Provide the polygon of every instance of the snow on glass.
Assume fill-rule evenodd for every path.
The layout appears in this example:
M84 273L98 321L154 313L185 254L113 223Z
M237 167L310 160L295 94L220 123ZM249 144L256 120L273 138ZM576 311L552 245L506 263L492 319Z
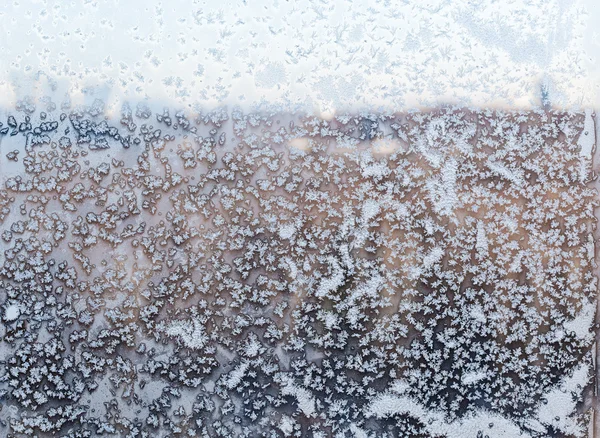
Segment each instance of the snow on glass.
M592 186L593 120L589 112L467 110L450 108L401 114L340 114L327 121L310 115L250 113L234 110L155 112L145 105L125 106L117 117L105 115L101 100L88 107L39 109L27 101L2 119L0 167L0 318L0 429L3 436L39 436L370 437L520 437L585 436L590 417L584 403L590 392L596 290L594 232L598 195Z

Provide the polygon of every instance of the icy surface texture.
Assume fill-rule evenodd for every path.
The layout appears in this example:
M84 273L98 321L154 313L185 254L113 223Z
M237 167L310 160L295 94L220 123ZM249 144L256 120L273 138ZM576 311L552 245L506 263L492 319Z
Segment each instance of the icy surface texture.
M242 105L247 111L260 102L285 106L290 112L299 105L306 110L375 109L382 107L395 111L449 104L484 107L525 108L540 105L540 91L543 87L553 105L570 108L600 104L600 40L597 28L600 16L597 0L301 0L104 0L100 1L6 0L0 10L2 25L0 83L0 105L10 105L27 95L70 94L81 103L89 93L111 104L120 99L167 99L171 105Z
M0 433L4 436L117 436L508 437L585 436L589 418L583 402L590 389L595 298L593 210L599 202L591 185L590 113L473 111L452 108L405 114L340 114L331 120L287 114L245 114L233 108L193 114L180 111L152 111L144 105L124 106L119 116L106 117L100 101L89 107L46 113L25 102L3 119L0 128L0 340Z

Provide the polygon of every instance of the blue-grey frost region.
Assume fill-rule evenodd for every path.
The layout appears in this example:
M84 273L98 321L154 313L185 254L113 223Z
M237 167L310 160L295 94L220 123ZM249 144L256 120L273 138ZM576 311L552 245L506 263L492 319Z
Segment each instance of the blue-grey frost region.
M47 103L40 109L29 100L3 113L0 134L0 436L123 437L584 437L589 426L597 281L595 274L594 208L599 205L592 169L594 119L590 112L539 110L520 112L446 108L399 114L337 114L328 120L306 114L250 113L225 108L204 112L153 110L143 104L124 105L119 114L106 113L102 102L76 108Z

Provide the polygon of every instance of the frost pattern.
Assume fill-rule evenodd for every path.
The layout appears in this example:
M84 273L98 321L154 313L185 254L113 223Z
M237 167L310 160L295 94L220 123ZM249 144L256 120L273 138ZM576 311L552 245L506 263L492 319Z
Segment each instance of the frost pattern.
M329 120L306 115L248 113L224 108L208 112L154 111L145 105L125 106L117 117L106 115L101 100L91 106L46 113L24 104L0 126L0 176L4 187L0 192L0 336L0 431L17 436L242 436L385 437L583 436L589 418L582 406L590 386L596 281L593 231L599 194L590 186L592 146L584 136L591 114L547 111L509 112L450 108L404 114L339 114ZM264 81L274 81L279 73L271 71Z

